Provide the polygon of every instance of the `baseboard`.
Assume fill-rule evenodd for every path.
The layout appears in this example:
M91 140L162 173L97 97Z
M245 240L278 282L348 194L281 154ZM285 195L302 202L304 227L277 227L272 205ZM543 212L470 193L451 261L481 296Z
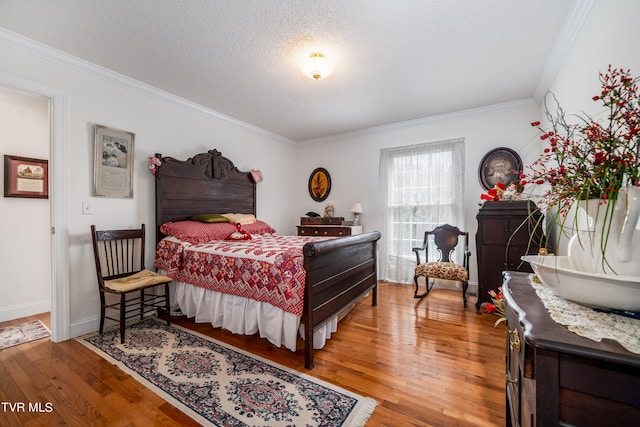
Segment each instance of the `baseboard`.
M456 282L445 280L436 280L436 287L440 289L455 290L461 290L461 282ZM469 282L467 290L468 295L477 295L478 291L478 282Z
M99 328L99 315L91 318L87 318L80 321L71 323L69 329L70 335L70 339L85 335L97 331Z
M477 296L478 294L478 283L476 282L469 282L469 285L467 290L467 294L469 295L473 295Z
M0 322L8 321L38 314L50 312L51 310L51 301L49 300L30 302L26 304L0 308Z
M80 321L71 323L70 328L70 339L76 338L87 334L95 332L99 330L99 324L100 316L93 316L95 317L86 318ZM118 324L106 318L104 327L107 329ZM154 314L146 314L147 316Z

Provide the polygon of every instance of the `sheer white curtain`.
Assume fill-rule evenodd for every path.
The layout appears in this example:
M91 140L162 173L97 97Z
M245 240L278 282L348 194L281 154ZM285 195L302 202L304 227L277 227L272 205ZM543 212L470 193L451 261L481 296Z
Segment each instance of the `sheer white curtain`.
M412 283L415 265L415 256L411 248L421 246L424 236L424 232L446 223L456 226L464 230L463 192L464 174L464 138L460 138L415 145L380 150L380 178L382 233L380 248L379 268L380 279L402 283Z

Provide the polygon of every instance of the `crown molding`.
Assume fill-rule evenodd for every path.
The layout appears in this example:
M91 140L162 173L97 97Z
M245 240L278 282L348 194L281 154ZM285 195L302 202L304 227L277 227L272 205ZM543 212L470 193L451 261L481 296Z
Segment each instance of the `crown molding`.
M342 133L329 136L302 141L297 145L303 145L322 142L331 141L341 137L352 137L388 131L431 123L451 119L456 119L506 110L510 110L538 105L533 98L526 98L524 99L469 109L411 120L357 130L355 131Z
M596 0L575 0L568 18L560 34L544 68L537 87L534 93L533 98L538 104L541 103L565 60L571 47L582 28Z
M254 132L270 137L289 144L295 144L292 140L211 109L196 103L136 80L106 68L82 59L0 27L0 44L19 50L57 64L74 70L143 95L167 102L206 116L219 119Z

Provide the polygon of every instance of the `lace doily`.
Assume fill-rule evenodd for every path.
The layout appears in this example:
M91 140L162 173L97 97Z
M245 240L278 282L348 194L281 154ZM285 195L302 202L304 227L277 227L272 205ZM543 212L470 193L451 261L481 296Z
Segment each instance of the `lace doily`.
M540 283L534 280L535 275L530 275L529 279L532 286L555 322L567 326L569 330L581 336L600 343L603 338L614 340L632 353L640 354L640 319L623 316L615 314L595 311L591 308L572 302L558 296L551 290Z

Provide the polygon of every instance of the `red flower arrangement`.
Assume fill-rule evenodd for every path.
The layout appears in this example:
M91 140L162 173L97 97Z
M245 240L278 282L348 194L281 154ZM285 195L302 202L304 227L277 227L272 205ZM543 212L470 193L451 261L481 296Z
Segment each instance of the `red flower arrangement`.
M493 189L488 190L488 192L484 193L480 196L482 200L491 201L496 201L503 200L503 196L506 189L506 187L503 183L499 182L494 185Z
M606 118L600 120L588 115L583 117L576 115L578 123L572 124L567 121L566 113L559 105L554 95L553 99L557 107L554 113L550 113L545 99L545 114L550 126L549 130L542 129L539 120L530 124L540 130L540 139L548 144L538 159L528 167L528 174L521 174L522 184L549 185L540 200L543 205L556 207L560 214L566 214L576 200L597 199L604 200L616 200L621 187L629 185L638 185L640 174L638 169L640 142L640 92L637 85L640 78L631 76L630 70L616 69L609 66L607 72L598 74L601 84L601 93L592 97L592 101L601 102L607 114Z
M492 313L501 317L494 323L494 327L496 327L501 323L507 320L506 311L503 292L500 286L497 293L493 290L488 291L492 299L492 303L486 303L484 311L487 313Z

